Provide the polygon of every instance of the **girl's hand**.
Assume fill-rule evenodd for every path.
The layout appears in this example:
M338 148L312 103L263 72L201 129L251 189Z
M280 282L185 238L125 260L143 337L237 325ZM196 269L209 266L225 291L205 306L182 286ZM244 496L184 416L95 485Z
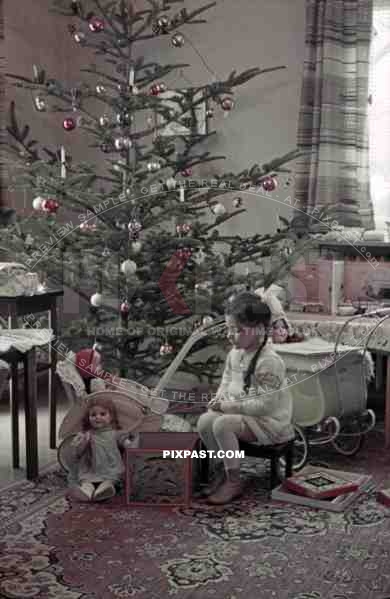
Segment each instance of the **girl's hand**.
M73 446L77 446L84 443L89 443L91 439L91 434L88 430L87 432L77 434L71 444Z
M219 412L222 411L221 408L222 402L218 399L214 399L210 401L209 406L208 406L211 410Z

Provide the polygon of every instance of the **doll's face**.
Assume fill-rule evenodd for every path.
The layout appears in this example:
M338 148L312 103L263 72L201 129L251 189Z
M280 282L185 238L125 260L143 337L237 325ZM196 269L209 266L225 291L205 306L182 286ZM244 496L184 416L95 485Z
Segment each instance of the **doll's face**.
M106 427L110 425L112 421L111 413L107 408L99 406L93 406L89 412L89 420L90 424L93 429L97 429Z
M250 351L255 350L264 339L265 333L265 328L263 324L251 327L240 325L234 318L229 315L226 316L227 334L228 340L233 344L235 348Z

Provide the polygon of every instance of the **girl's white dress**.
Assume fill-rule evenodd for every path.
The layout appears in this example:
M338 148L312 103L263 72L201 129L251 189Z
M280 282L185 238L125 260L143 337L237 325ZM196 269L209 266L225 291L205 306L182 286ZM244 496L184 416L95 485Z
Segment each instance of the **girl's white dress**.
M272 348L272 344L268 343L263 349L257 361L255 371L252 377L251 386L248 393L244 393L244 375L255 352L249 352L234 348L228 354L221 383L216 395L222 400L231 401L231 409L224 407L224 414L240 414L261 444L273 444L282 443L294 437L294 430L291 423L292 417L292 399L287 385L285 364Z

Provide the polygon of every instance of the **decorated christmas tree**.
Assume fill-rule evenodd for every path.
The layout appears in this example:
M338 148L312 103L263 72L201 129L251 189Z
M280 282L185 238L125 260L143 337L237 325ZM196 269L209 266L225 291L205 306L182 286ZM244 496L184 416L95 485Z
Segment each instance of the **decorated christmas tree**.
M297 151L269 160L267 164L255 164L239 173L221 172L221 155L212 155L207 146L216 133L210 129L214 112L235 110L235 89L282 66L232 71L225 79L183 89L170 88L163 80L188 65L149 61L138 53L140 44L161 36L179 50L189 38L183 32L204 23L204 15L217 3L213 2L188 10L179 7L181 0L147 1L141 10L130 0L108 1L58 0L53 8L64 20L74 44L95 50L96 62L83 70L83 85L67 86L34 64L31 78L8 73L9 81L32 95L32 111L59 113L62 127L71 135L89 136L91 152L81 164L72 159L70 146L46 147L39 143L13 102L10 107L7 150L10 180L16 171L15 186L26 188L31 199L31 213L19 215L4 205L0 208L2 228L1 257L24 263L30 271L45 272L51 285L64 285L78 292L88 308L66 328L76 350L92 330L97 332L96 340L103 345L106 365L125 367L128 376L141 382L160 375L195 326L223 314L225 300L238 285L267 287L286 273L309 240L282 218L277 232L247 236L222 234L219 229L227 220L238 219L245 208L242 196L250 192L271 197L281 178L288 179L290 170L285 166L297 157ZM210 378L216 373L216 357L202 364L186 359L181 366L184 371ZM272 271L265 272L264 260L268 255L274 258ZM231 209L219 200L226 194L233 196ZM213 167L212 175L202 176L202 165Z

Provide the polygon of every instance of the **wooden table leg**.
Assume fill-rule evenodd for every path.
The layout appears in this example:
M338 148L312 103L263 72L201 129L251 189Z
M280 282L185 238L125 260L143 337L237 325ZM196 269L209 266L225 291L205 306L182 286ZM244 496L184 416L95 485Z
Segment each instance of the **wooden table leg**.
M25 388L24 392L25 408L25 425L26 447L26 476L28 480L36 479L39 473L38 456L38 442L37 419L37 388L36 365L36 354L34 348L25 353L24 364L24 380Z
M16 359L11 365L10 393L11 415L12 452L12 468L20 468L19 436L19 408L18 395L19 391L18 386L18 363Z
M384 421L385 443L385 448L390 448L390 355L386 355L386 378L385 401L385 408Z
M56 350L50 346L49 353L50 367L48 373L48 387L49 409L49 445L50 449L56 449L57 445L57 408L55 382L55 376L57 357ZM54 339L57 339L58 331L56 304L49 311L49 326L53 331Z

